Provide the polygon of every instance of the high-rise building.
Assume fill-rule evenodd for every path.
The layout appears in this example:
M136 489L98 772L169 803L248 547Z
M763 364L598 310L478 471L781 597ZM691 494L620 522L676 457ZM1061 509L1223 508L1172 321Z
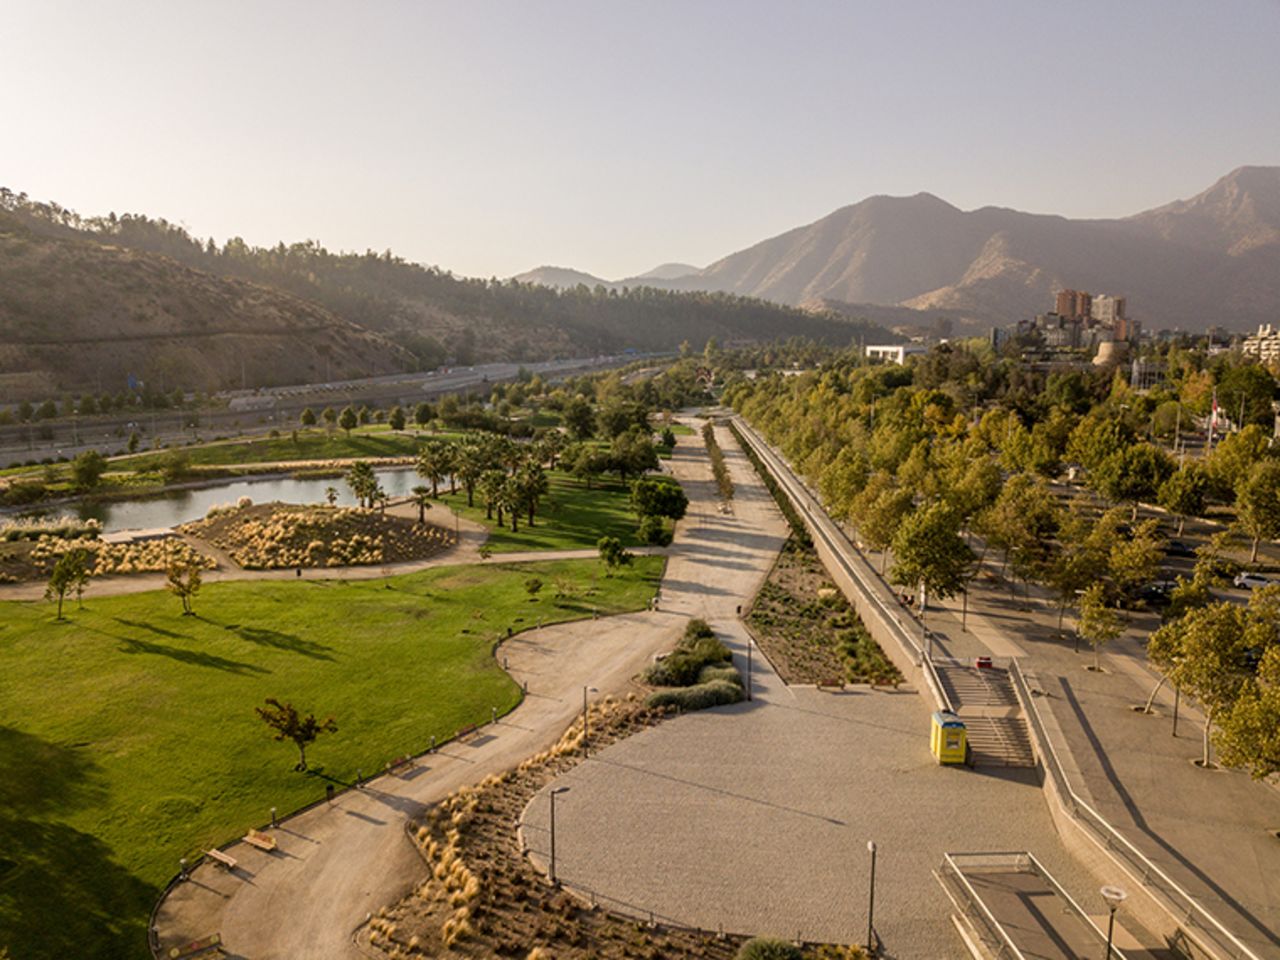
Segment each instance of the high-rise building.
M1091 315L1091 296L1088 292L1066 289L1057 292L1055 300L1055 313L1063 317L1074 320L1088 319Z
M1097 322L1104 325L1113 326L1119 321L1126 319L1126 298L1107 295L1098 295L1092 299L1091 316Z

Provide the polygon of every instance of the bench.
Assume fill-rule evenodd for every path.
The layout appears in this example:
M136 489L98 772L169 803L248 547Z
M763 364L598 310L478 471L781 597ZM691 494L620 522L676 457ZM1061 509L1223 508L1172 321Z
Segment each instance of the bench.
M472 736L478 732L478 728L476 724L470 724L457 730L455 737L459 740L464 740Z
M836 688L843 690L845 686L845 681L843 678L833 677L818 680L816 687L820 690L828 688Z
M206 856L229 871L234 870L238 865L235 859L222 851L217 849L211 849L206 852Z
M389 762L386 769L388 773L394 773L413 765L413 758L408 755L404 755Z
M171 960L198 960L198 958L210 958L222 955L220 934L216 933L180 946L175 946L168 951L167 956Z
M274 851L277 847L277 843L276 838L264 832L255 829L251 829L243 838L245 842L261 850L269 852Z

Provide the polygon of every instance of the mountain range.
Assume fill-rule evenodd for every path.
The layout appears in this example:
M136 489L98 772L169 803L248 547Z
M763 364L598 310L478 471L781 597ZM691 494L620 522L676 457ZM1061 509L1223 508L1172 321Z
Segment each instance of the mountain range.
M927 192L907 197L875 196L721 258L706 267L673 277L666 267L643 277L609 282L570 269L542 267L519 276L521 281L560 286L600 284L616 290L639 282L672 290L725 292L813 309L835 309L899 325L924 324L940 314L977 325L1006 324L1051 309L1055 290L1069 288L1128 297L1129 313L1149 327L1200 330L1215 324L1239 330L1280 319L1280 167L1247 166L1236 169L1196 196L1120 219L1072 219L990 206L966 212Z

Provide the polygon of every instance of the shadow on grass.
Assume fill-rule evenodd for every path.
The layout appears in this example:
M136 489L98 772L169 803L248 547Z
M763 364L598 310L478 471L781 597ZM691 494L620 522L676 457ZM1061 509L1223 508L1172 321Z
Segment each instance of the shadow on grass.
M114 862L114 852L94 836L45 818L100 803L104 797L95 764L80 752L10 728L0 727L0 851L9 863L0 892L0 943L22 949L21 956L42 960L67 957L112 958L146 955L146 919L157 891Z
M119 617L114 617L115 622L125 626L146 631L171 639L192 641L195 639L189 635L161 628L149 623L124 619Z
M329 654L333 648L317 642L304 639L296 635L270 629L232 624L217 624L213 621L209 621L237 634L241 638L256 645L299 654L314 659L333 661L334 657Z
M181 663L196 666L211 668L242 675L251 674L268 674L272 671L254 664L229 659L201 651L187 650L134 638L116 637L121 643L120 652L128 654L148 654L166 657Z

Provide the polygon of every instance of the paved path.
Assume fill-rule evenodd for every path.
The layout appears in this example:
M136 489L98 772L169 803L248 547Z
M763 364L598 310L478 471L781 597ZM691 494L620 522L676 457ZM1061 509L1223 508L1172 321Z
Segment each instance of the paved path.
M1061 850L1032 770L957 770L937 766L928 753L928 724L933 702L918 693L851 688L843 694L787 686L757 653L752 702L688 715L615 744L555 782L572 788L557 803L557 872L570 887L592 892L605 904L713 929L855 943L865 938L868 889L868 839L879 844L876 926L890 956L906 958L967 957L949 921L950 905L931 875L946 851L979 849L1032 850L1076 896L1093 891L1095 883ZM785 526L729 432L718 434L734 477L739 513L768 514L753 521L763 545L781 544ZM735 597L710 595L704 613L742 662L748 635L735 615ZM524 830L536 861L545 861L548 807L545 790L527 807ZM768 564L744 554L734 562Z
M625 693L633 676L658 652L671 646L690 615L706 615L713 605L737 605L752 596L780 541L778 534L761 534L759 511L746 502L733 517L717 512L705 449L693 440L679 444L670 465L692 499L689 514L679 525L661 590L661 610L549 627L519 635L500 649L515 680L529 682L529 694L517 709L468 744L453 744L422 760L405 775L383 777L288 821L276 832L281 850L268 855L239 843L228 849L242 866L234 875L204 864L162 903L156 921L163 947L221 932L229 954L258 959L357 956L351 934L368 914L402 897L422 876L423 866L402 832L405 820L454 789L507 769L553 743L581 710L583 686L590 684L603 693Z

